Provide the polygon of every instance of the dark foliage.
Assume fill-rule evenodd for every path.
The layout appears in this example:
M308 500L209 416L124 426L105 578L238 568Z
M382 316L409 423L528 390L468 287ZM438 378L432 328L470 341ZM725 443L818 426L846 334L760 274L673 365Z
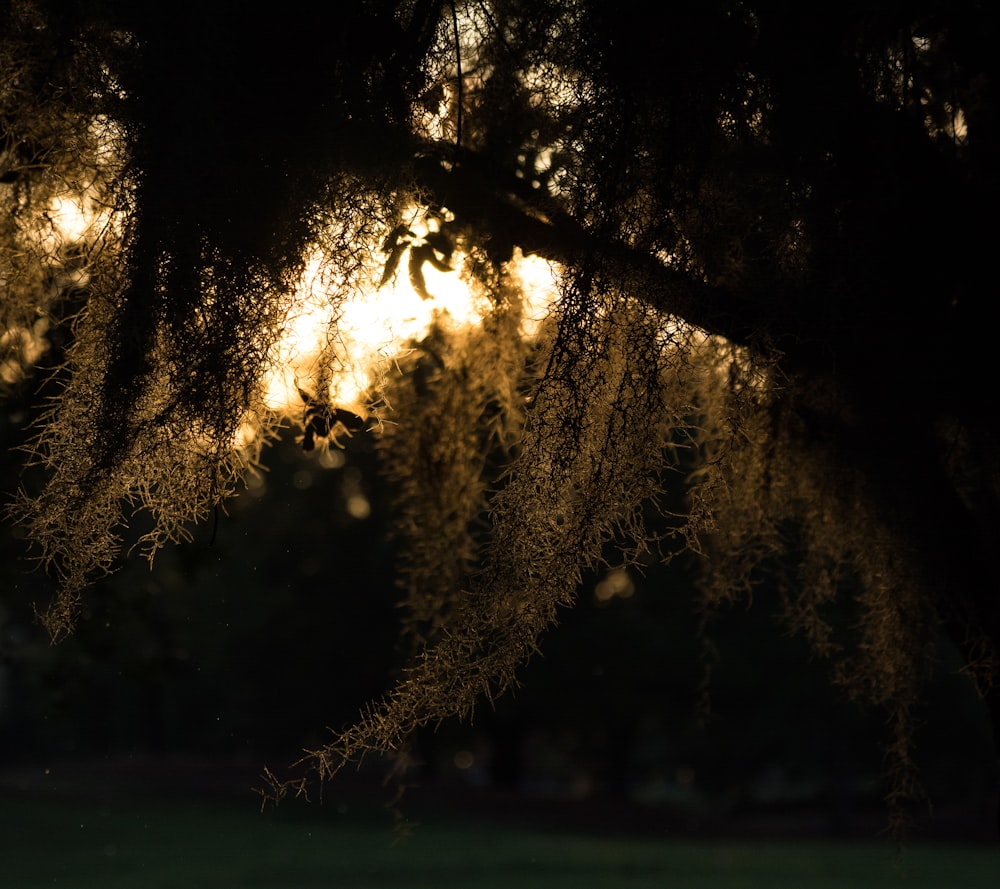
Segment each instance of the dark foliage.
M416 726L458 714L503 691L614 540L624 561L685 546L704 556L704 608L749 595L765 575L783 591L789 623L834 663L837 681L889 712L893 803L918 795L910 753L914 717L940 625L952 634L1000 732L1000 607L994 551L1000 530L997 414L991 403L990 217L997 203L996 14L985 2L843 3L797 10L780 3L675 3L656 11L596 1L289 3L258 18L237 3L12 2L0 6L0 261L3 382L13 390L34 365L49 363L50 400L29 457L46 471L43 488L23 491L14 509L63 589L43 618L56 637L71 629L84 586L115 561L123 523L135 508L150 511L149 554L221 503L281 418L262 398L311 250L323 257L333 328L349 300L393 279L404 253L415 291L433 300L424 272L457 268L490 308L474 333L437 328L368 396L370 421L314 392L294 408L310 446L340 425L372 429L396 488L413 664L392 693L305 762L325 778L368 750L396 750ZM522 337L526 298L517 263L532 254L559 264L558 297L537 337ZM50 222L54 199L81 194L104 213L102 230L71 239ZM661 541L643 520L666 486L688 498ZM332 344L313 383L327 386L338 357ZM436 225L415 235L413 207Z

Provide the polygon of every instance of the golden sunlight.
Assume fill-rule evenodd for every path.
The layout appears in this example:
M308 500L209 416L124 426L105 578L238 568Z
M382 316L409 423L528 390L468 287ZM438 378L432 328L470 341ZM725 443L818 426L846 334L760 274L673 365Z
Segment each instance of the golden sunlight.
M53 197L42 212L32 216L26 215L18 220L23 245L6 254L0 267L0 286L13 287L16 278L24 273L24 266L8 259L22 250L37 262L38 280L28 275L28 285L37 288L34 298L34 317L17 319L3 314L9 326L0 330L0 386L21 383L30 368L45 353L50 322L49 306L65 289L85 287L90 278L89 249L115 230L116 218L101 198L97 188L91 186L76 194L67 193Z
M462 256L453 256L454 271L441 271L428 264L424 270L425 298L417 293L404 269L399 271L380 288L376 282L338 305L331 297L329 285L323 282L321 257L317 254L310 258L275 354L274 369L265 384L265 407L280 414L302 414L305 396L322 400L325 394L330 404L365 417L368 405L385 376L396 372L397 362L413 344L427 337L433 325L456 331L478 326L489 309L489 299L475 291L461 274ZM546 260L515 254L511 268L520 281L524 297L523 336L533 337L556 296L557 272Z
M52 198L43 217L47 224L39 233L39 245L52 262L58 262L65 258L60 253L65 248L81 244L95 244L118 224L115 215L106 203L99 189L94 186L89 186L80 192L58 195Z
M448 257L448 272L430 261L422 265L418 293L404 259L389 275L378 267L367 270L367 282L345 299L338 298L344 282L326 263L318 247L308 259L269 362L271 370L262 384L262 408L273 415L301 417L313 400L366 418L385 378L397 372L399 360L417 343L427 337L433 327L459 332L477 327L490 309L491 301L468 282L462 271L464 257L457 251ZM66 250L118 234L117 222L94 188L81 193L56 196L50 203L36 241L50 266L63 267L63 274L88 275L88 268L71 269L64 266ZM523 298L522 336L535 337L557 296L559 268L538 256L524 256L517 250L509 265ZM6 352L18 352L18 360L5 362L0 378L12 382L20 366L34 358L43 341L44 330L7 331ZM398 248L405 252L422 248L434 235L426 220L410 223ZM238 450L252 449L267 421L250 413L236 436Z

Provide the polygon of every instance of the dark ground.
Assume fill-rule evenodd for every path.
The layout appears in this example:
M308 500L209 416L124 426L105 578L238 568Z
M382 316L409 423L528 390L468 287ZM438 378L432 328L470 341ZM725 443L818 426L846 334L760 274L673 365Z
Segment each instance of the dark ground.
M490 821L536 829L606 836L653 836L700 839L727 838L889 841L886 809L874 806L836 814L815 805L759 807L708 812L633 803L625 800L550 798L484 788L412 782L394 806L397 789L383 781L383 772L373 767L361 772L343 772L319 793L313 792L310 800L286 799L279 805L321 818L353 812L364 818L384 818L388 830L399 820L412 824L441 819ZM0 766L0 800L90 802L104 806L124 806L135 803L192 801L244 805L251 810L261 807L262 772L266 763L193 757L136 755L122 758ZM913 812L909 836L916 842L1000 843L991 812L928 807Z

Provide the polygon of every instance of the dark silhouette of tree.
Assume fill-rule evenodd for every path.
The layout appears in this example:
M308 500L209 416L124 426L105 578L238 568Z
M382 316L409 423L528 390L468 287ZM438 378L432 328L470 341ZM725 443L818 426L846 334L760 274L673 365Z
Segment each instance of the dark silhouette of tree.
M142 545L149 555L221 504L260 450L232 444L249 419L265 435L281 420L260 396L310 248L332 274L331 307L392 276L402 254L422 296L424 264L456 265L491 306L475 334L436 330L399 362L405 373L370 395L371 428L395 486L413 664L391 693L304 762L324 779L367 751L397 750L414 727L459 714L502 692L574 595L582 571L601 565L613 540L626 564L653 550L666 558L684 546L704 555L704 608L749 595L762 577L780 585L790 625L833 661L836 680L889 713L893 804L918 794L910 750L914 715L942 625L955 641L1000 733L1000 618L994 550L1000 530L997 413L991 403L990 218L996 203L996 13L985 2L838 3L793 10L779 3L677 3L656 11L598 0L421 0L287 5L258 17L234 2L155 4L13 0L0 6L0 264L5 384L15 388L50 340L66 352L48 378L49 401L29 458L46 472L44 487L22 491L14 508L62 589L42 618L56 638L71 629L82 590L114 561L127 515L139 508L154 518ZM558 263L558 298L535 339L519 336L525 310L516 259L531 254ZM54 198L84 193L110 220L100 233L61 246L45 235ZM668 490L687 499L655 533L643 519ZM414 206L442 222L424 241L409 229Z

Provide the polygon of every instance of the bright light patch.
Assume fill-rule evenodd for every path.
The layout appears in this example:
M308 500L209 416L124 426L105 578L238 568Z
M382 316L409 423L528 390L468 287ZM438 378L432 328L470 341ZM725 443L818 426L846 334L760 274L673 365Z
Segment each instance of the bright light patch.
M444 273L428 267L424 271L427 289L433 298L424 300L413 291L404 267L386 286L351 297L341 304L319 284L320 260L315 257L308 265L300 290L278 345L274 371L264 386L266 406L277 411L302 408L301 389L316 397L317 384L326 377L330 402L341 407L360 411L379 376L388 372L410 343L425 338L434 322L454 329L479 324L486 306L474 296L457 272Z
M111 220L111 215L107 207L103 204L95 190L90 189L81 194L56 196L50 203L45 215L49 223L48 231L42 236L42 245L46 253L53 256L58 256L60 249L67 245L96 242L105 228Z
M324 281L321 256L310 259L275 353L274 369L265 384L265 403L270 410L299 414L304 408L302 393L320 399L324 388L332 405L365 415L365 405L381 379L395 370L396 362L436 326L455 331L476 327L491 308L488 298L477 294L461 276L462 255L457 254L451 258L455 271L443 272L426 263L423 270L428 300L417 294L410 283L405 256L391 279L381 288L374 286L340 303ZM556 295L555 271L550 263L537 257L522 257L518 251L513 260L513 272L519 277L526 305L521 334L534 337Z
M363 520L369 517L371 513L371 505L368 499L360 494L354 494L347 498L345 504L347 511L354 519Z
M94 221L94 215L85 204L83 199L67 197L57 197L52 202L49 209L49 214L53 221L55 227L65 240L72 242L80 241L84 239Z
M0 355L7 355L12 357L0 362L0 383L9 385L18 383L24 378L27 368L31 367L44 353L46 346L45 336L48 329L48 320L40 317L30 328L17 326L0 332Z
M518 248L515 252L512 262L514 272L520 280L523 298L523 319L521 325L521 335L530 338L536 336L541 325L547 317L558 296L558 271L556 266L549 261L537 256L523 256Z
M634 594L634 584L626 569L613 569L595 586L595 596L599 602L606 602L616 597L629 598Z

